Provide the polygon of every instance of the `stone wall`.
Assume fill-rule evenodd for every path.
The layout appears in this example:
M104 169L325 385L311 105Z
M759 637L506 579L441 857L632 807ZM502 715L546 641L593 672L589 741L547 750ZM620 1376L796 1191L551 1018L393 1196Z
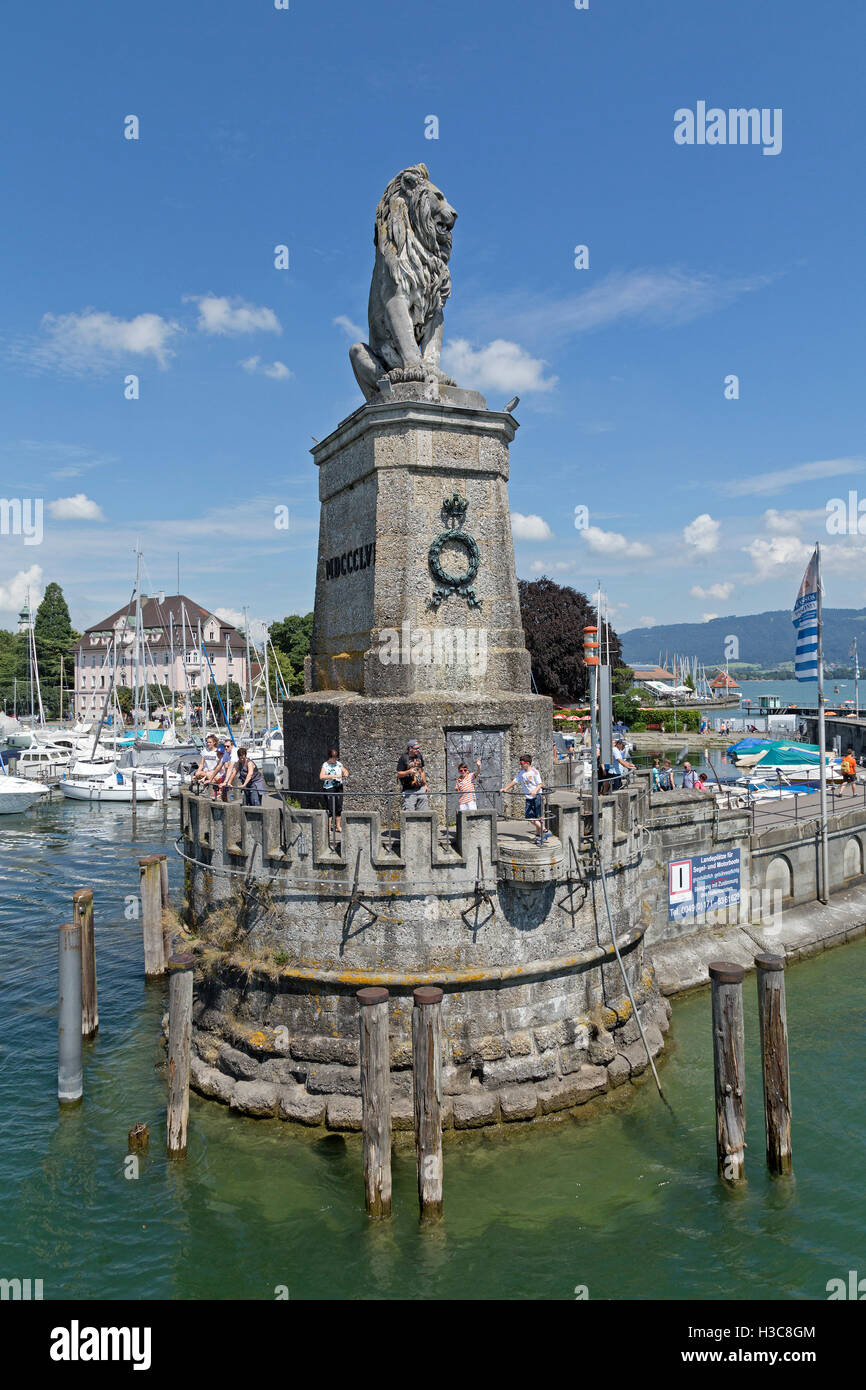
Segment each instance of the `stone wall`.
M189 861L187 914L202 961L197 978L195 1085L249 1113L276 1113L341 1129L360 1123L356 989L374 981L390 988L394 1100L408 1103L412 989L423 982L442 985L445 1075L449 1112L456 1127L495 1123L568 1109L642 1072L648 1064L615 955L586 837L585 810L572 796L552 805L554 836L544 847L499 835L493 812L464 814L453 846L441 841L433 812L403 813L393 848L382 844L378 816L349 812L340 854L328 846L324 811L289 809L270 797L261 809L214 803L183 793L183 845ZM641 834L637 790L604 799L602 833L613 922L625 967L654 1054L661 1050L668 1014L644 957L637 897Z

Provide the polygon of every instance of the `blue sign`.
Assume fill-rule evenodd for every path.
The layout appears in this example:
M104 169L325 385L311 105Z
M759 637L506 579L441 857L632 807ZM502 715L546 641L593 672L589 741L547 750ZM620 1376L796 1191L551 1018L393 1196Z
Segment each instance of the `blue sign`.
M715 911L740 902L740 849L735 849L669 862L669 921L677 921Z

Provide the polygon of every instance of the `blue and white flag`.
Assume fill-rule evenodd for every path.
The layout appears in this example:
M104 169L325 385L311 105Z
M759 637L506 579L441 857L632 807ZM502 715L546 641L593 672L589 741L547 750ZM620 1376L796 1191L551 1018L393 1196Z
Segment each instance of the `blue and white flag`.
M801 584L792 615L796 636L794 674L798 681L816 681L818 677L818 553L816 549L810 561Z

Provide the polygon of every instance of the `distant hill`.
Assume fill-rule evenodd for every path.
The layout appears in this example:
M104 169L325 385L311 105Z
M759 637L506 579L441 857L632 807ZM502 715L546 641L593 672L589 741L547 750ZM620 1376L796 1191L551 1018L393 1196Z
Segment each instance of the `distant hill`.
M784 662L794 662L794 630L789 609L751 615L719 617L706 622L673 624L634 629L619 634L622 643L624 659L630 665L657 664L660 652L664 662L666 652L695 657L707 665L724 665L726 639L735 635L740 645L736 660L767 669ZM861 661L866 665L866 609L841 609L826 608L823 613L825 662L829 665L848 664L852 640L857 637Z

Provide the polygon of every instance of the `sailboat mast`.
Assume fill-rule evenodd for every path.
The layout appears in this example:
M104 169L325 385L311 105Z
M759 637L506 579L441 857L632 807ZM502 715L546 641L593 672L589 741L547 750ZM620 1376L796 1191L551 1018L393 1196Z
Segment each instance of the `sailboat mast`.
M249 623L246 606L243 608L245 627L247 668L249 699L250 705L250 737L253 741L255 732L254 723L254 710L250 648L250 642Z
M175 723L175 696L176 690L175 667L174 632L173 623L173 614L170 609L169 620L170 650L171 676L171 728L174 729Z

